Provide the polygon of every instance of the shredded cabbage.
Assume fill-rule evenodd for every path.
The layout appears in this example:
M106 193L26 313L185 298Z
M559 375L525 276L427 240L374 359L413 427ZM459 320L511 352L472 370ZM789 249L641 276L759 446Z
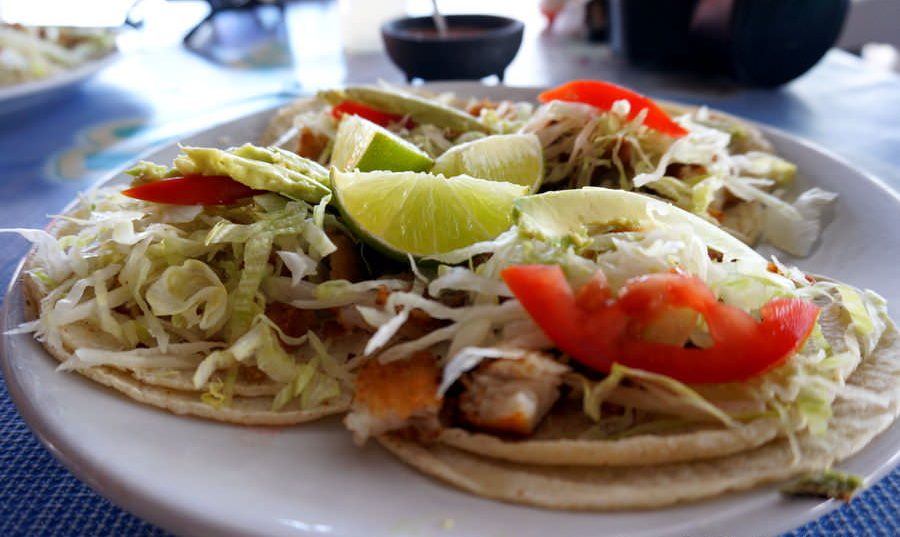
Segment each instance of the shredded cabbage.
M448 361L443 370L441 383L438 389L438 393L442 398L450 386L454 383L466 372L474 368L485 359L498 359L503 358L512 359L516 359L520 358L524 355L524 351L516 349L469 347L465 347L457 353Z
M196 326L207 333L213 333L223 326L227 318L228 294L227 290L213 270L206 264L196 260L188 260L179 266L171 266L165 269L162 274L146 291L146 300L154 315L159 317L170 316L173 323L177 326L188 328Z
M614 293L633 277L676 270L698 275L726 302L754 313L775 296L839 299L855 319L846 348L835 348L818 332L807 343L804 349L782 366L749 382L707 386L689 386L662 375L615 365L608 375L595 381L580 377L585 413L595 421L612 420L622 428L615 435L637 434L632 431L683 427L698 421L715 421L729 428L756 418L779 416L789 437L804 428L819 436L826 430L834 400L846 375L855 367L860 355L854 348L868 349L879 340L884 308L877 295L845 290L843 299L834 284L808 281L805 274L774 261L775 273L760 259L717 259L709 255L709 246L686 226L668 225L632 233L605 229L587 230L583 240L554 241L514 228L494 241L440 258L443 263L461 262L490 251L491 255L467 266L440 266L426 291L404 291L392 293L381 307L369 305L358 308L367 322L379 328L369 341L368 353L376 353L381 362L404 359L421 350L430 350L445 364L440 394L486 357L508 357L530 350L553 348L503 284L499 273L507 266L526 263L550 263L562 265L573 287L577 287L598 270L603 270ZM414 340L397 339L398 328L407 322L411 308L450 323ZM448 307L440 298L463 292L467 298L463 306ZM621 413L601 413L604 402L614 403ZM633 419L635 411L643 418Z
M821 232L824 211L835 199L835 194L816 189L802 193L793 204L783 201L783 192L772 190L786 186L793 180L796 170L794 165L776 156L754 149L737 139L745 133L728 122L712 120L706 108L674 119L689 132L684 136L673 139L643 125L645 113L628 120L629 107L627 101L617 101L607 112L583 104L553 101L538 107L520 130L536 134L543 145L546 169L544 184L554 188L576 188L595 186L651 192L708 220L719 223L743 239L753 243L760 237L790 254L806 256ZM763 204L765 211L747 210L754 202Z
M39 319L20 328L59 348L68 325L78 323L90 325L101 335L96 348L79 348L61 367L62 371L106 365L144 371L189 370L202 400L219 407L230 403L240 367L253 367L274 386L293 386L286 404L306 393L297 389L297 373L308 361L309 338L289 337L279 325L264 314L274 301L269 288L281 286L311 299L319 283L319 265L335 248L325 232L327 199L315 207L271 193L257 196L235 206L172 207L126 198L112 187L85 193L77 210L61 217L63 232L58 239L43 231L15 230L35 243L33 277L44 290ZM344 345L339 360L318 359L323 368L313 378L314 392L297 404L309 409L343 394L343 385L352 381L346 365L347 356L362 349ZM168 173L145 162L134 173L139 176ZM395 288L399 282L369 284L372 290L383 284Z
M110 365L127 369L148 369L152 368L175 369L195 369L199 364L202 354L221 345L215 342L201 342L170 345L168 353L160 348L140 348L127 351L113 351L102 349L81 348L76 349L71 357L56 368L62 371L83 369L100 365Z

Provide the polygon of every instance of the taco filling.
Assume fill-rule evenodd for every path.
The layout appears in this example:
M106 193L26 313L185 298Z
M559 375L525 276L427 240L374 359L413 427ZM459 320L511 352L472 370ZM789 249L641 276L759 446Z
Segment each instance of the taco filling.
M657 507L824 469L854 453L895 419L900 409L896 330L881 297L750 254L720 230L688 213L634 193L588 188L563 194L543 194L518 200L516 226L495 241L433 258L438 265L417 270L430 282L420 300L401 293L389 295L379 335L393 343L380 347L366 367L382 374L356 377L368 393L379 392L378 405L358 395L344 422L359 443L372 436L411 466L476 494L541 507L596 510ZM392 330L404 304L452 322L429 336L410 340ZM588 198L628 217L628 226L584 221L576 207ZM410 385L406 376L388 374L411 352L428 361ZM407 420L385 403L417 392L413 387L437 387L437 397L404 398L401 407ZM569 226L544 227L542 217L567 213ZM469 300L452 308L442 302L443 295L457 297L464 290ZM448 264L467 256L469 265Z
M260 146L250 144L224 149L186 146L170 166L141 162L129 172L129 186L94 189L44 231L14 229L36 244L25 265L25 291L36 315L19 330L34 333L66 371L72 369L141 401L179 413L244 424L292 424L347 411L344 423L359 444L373 436L408 463L481 495L551 507L597 509L664 505L825 467L855 452L897 415L896 333L881 297L761 257L749 246L762 238L792 253L805 255L819 236L821 213L835 196L814 188L789 203L784 194L795 173L794 165L776 156L754 128L706 110L676 110L611 84L577 81L542 94L540 104L461 99L366 86L324 92L279 112ZM737 476L663 498L638 485L667 475L726 474L732 467ZM847 426L854 419L875 424L863 434ZM594 486L621 491L598 500Z
M631 90L600 81L573 81L542 93L538 103L459 98L452 94L413 93L385 86L363 86L321 92L314 100L303 100L280 112L263 138L263 143L278 145L327 165L331 161L343 117L359 117L381 126L414 145L439 162L435 170L446 169L440 158L457 157L455 147L499 135L535 135L541 145L543 175L538 188L545 191L597 186L640 192L658 197L722 227L750 245L765 241L793 255L806 256L819 236L823 215L836 196L815 187L797 196L788 196L796 177L796 165L774 154L772 146L753 125L703 107L695 109L666 104L659 105ZM499 145L485 159L495 158L510 149ZM482 158L470 156L468 163L475 167ZM456 173L469 173L481 178L487 176L457 169Z
M695 430L738 429L757 422L778 423L779 434L792 436L806 428L820 435L826 430L832 402L848 376L877 344L888 322L884 302L875 294L814 277L741 250L724 252L713 248L701 235L721 235L720 249L731 241L724 233L688 213L630 193L590 188L550 197L540 195L518 201L518 222L529 222L530 229L515 227L492 243L478 245L469 266L438 264L422 297L406 292L387 297L379 330L381 340L394 340L374 354L386 368L410 352L428 350L443 367L440 380L443 426L457 439L462 431L496 433L513 442L533 437L598 440L653 433L668 434ZM554 235L534 220L555 213L535 200L572 211L580 203L604 203L611 207L637 202L644 207L644 216L633 214L628 228L578 223L570 233ZM454 322L421 338L408 340L393 332L404 305L412 303L428 314ZM353 428L354 416L369 413L365 400L358 398L347 424L361 440L367 433ZM465 304L450 309L440 300L444 293L457 299L462 291L469 297ZM385 375L383 390L404 392L400 379ZM386 429L416 428L414 424L395 421ZM550 433L568 419L567 430ZM435 260L457 260L452 252Z

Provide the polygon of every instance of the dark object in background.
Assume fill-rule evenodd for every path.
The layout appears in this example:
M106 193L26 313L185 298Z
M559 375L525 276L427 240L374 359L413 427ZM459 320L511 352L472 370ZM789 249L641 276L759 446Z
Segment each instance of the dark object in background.
M478 79L496 74L502 82L506 67L512 62L521 44L524 26L520 21L506 17L483 15L447 15L446 19L448 30L448 36L439 36L432 17L403 18L385 23L382 28L382 35L389 57L406 75L409 81L418 78L429 80Z
M285 20L285 0L207 0L211 11L183 37L183 43L188 50L217 63L240 68L271 67L289 66L293 62L288 41Z
M589 42L603 42L607 40L609 36L609 0L589 0L585 6L585 19L588 33L587 36Z
M609 0L612 48L635 64L660 68L689 69L728 75L746 85L775 86L788 82L809 70L835 42L839 36L850 0Z

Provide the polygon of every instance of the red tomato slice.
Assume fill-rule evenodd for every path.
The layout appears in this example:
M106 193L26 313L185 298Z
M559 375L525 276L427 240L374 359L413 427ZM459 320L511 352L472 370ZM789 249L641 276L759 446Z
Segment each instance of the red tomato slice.
M623 288L618 298L614 298L601 271L577 292L572 291L560 266L522 265L507 268L502 273L503 279L532 318L556 346L584 365L608 373L614 363L665 375L683 382L695 384L737 382L760 375L782 364L802 346L814 328L820 309L806 299L774 298L760 309L760 322L741 309L720 303L706 284L694 276L676 273L647 275L630 280ZM695 311L705 319L714 345L708 348L691 348L645 340L640 335L645 328L675 308L686 308Z
M338 120L345 114L356 115L384 127L393 123L403 123L408 129L416 126L411 120L403 121L404 116L396 114L386 113L358 102L347 100L333 107L330 114Z
M685 135L689 132L674 121L656 104L650 99L629 89L607 82L592 80L576 80L564 84L539 94L539 100L544 103L554 100L583 103L607 111L611 109L615 101L624 99L630 102L631 108L628 116L629 120L634 119L644 109L649 110L643 124L662 133L675 137L680 137Z
M234 203L238 200L265 192L253 189L226 176L211 176L191 175L146 183L123 191L122 195L146 201L178 205L225 205Z

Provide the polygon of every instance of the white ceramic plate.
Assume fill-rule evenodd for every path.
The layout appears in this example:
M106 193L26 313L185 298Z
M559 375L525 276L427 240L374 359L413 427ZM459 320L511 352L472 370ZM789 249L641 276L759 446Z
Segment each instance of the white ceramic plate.
M118 53L114 51L101 58L87 62L79 66L47 78L6 86L0 86L0 114L5 114L43 103L56 97L80 83L111 63L118 57Z
M798 526L836 507L836 502L783 499L773 486L690 505L645 512L607 513L556 512L500 503L463 493L414 472L372 443L364 448L355 447L336 419L285 429L235 427L179 417L138 404L73 374L54 372L55 362L28 335L15 335L2 338L3 368L10 392L25 419L44 444L76 475L103 495L132 512L175 533L187 535L350 536L471 536L622 535L647 536L702 535L773 535ZM839 204L816 252L798 263L807 269L879 291L892 302L893 317L897 318L900 290L896 283L896 260L900 259L900 198L875 179L815 147L777 131L765 129L781 155L797 163L803 174L800 187L815 185L840 193ZM900 426L895 425L841 467L875 480L890 470L900 458ZM188 138L189 145L226 145L254 139L268 119L265 111ZM20 286L12 285L2 316L6 328L23 321ZM533 98L535 91L455 86L456 91L525 99ZM174 144L147 156L153 161L168 162L177 154Z

